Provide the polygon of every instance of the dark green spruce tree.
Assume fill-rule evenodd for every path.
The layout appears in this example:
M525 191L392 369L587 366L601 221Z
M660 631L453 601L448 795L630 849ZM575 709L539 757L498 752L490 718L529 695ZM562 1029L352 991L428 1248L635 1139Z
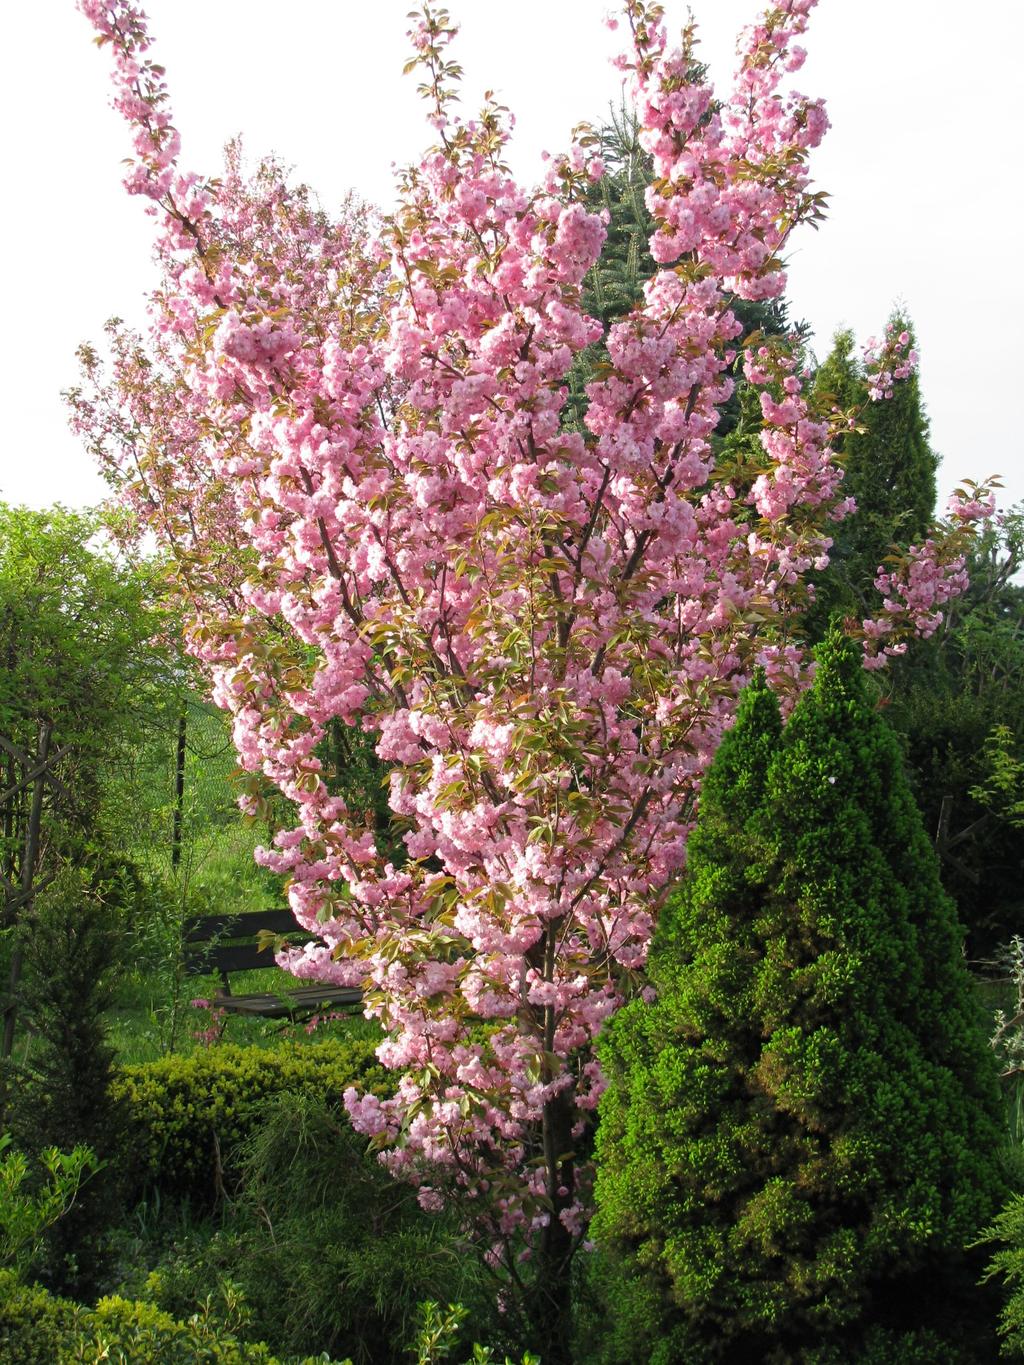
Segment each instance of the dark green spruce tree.
M895 385L891 398L871 403L862 365L854 352L854 334L845 329L835 335L832 351L818 371L815 381L816 396L846 411L859 406L858 426L835 443L845 469L843 493L856 499L857 512L836 526L830 566L815 582L819 604L812 617L812 635L820 636L831 614L837 611L860 618L871 613L878 594L873 586L877 571L894 544L905 545L923 540L935 511L937 457L929 445L929 429L916 374ZM912 323L896 312L888 324L913 335Z
M1000 771L1024 762L1024 623L1024 505L1017 505L984 532L967 565L971 585L963 595L945 608L943 624L929 640L919 640L891 670L889 719L903 739L914 790L928 829L939 832L944 884L954 898L968 933L968 958L985 961L999 956L1005 944L1024 927L1024 839L1013 817L1014 791L1001 789Z
M752 682L704 784L684 882L663 913L649 963L657 1002L632 1001L612 1019L599 1048L609 1085L599 1109L595 1236L613 1322L601 1348L605 1360L665 1365L801 1363L980 1361L991 1359L973 1262L963 1249L999 1203L1002 1126L993 1065L961 955L961 932L903 772L899 743L871 702L856 649L834 631L820 648L817 678L783 730L774 697L761 677Z
M116 886L99 882L92 868L63 868L39 896L31 916L19 928L26 957L20 1004L24 1021L33 1036L33 1045L12 1086L10 1124L16 1145L30 1157L49 1145L66 1152L81 1144L88 1147L101 1165L82 1185L70 1209L49 1229L39 1277L50 1289L85 1301L95 1296L111 1266L111 1235L123 1216L126 1186L131 1178L131 1155L126 1149L125 1115L110 1092L114 1063L106 1015L112 1003L122 952L123 931L117 916L125 901Z

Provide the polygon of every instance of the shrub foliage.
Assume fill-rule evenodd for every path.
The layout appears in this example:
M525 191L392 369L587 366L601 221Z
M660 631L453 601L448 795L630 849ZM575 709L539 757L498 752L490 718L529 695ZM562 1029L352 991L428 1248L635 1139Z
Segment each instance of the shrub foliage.
M152 1305L112 1296L101 1300L93 1310L53 1295L38 1286L26 1287L9 1271L0 1271L0 1359L15 1365L70 1365L74 1362L107 1362L111 1365L287 1365L273 1356L264 1344L246 1344L230 1333L216 1328L197 1315L182 1323ZM319 1363L307 1358L300 1365L331 1365L324 1356Z
M309 1094L283 1093L267 1102L263 1121L240 1150L238 1188L219 1226L180 1243L157 1264L140 1291L177 1319L187 1317L203 1303L212 1285L227 1286L241 1297L251 1317L250 1332L281 1354L314 1350L349 1352L357 1365L401 1365L408 1360L423 1300L464 1301L476 1308L472 1329L489 1329L479 1312L493 1284L485 1282L478 1256L467 1255L452 1216L426 1213L419 1207L414 1189L394 1181L335 1106Z
M1005 1291L1005 1299L999 1323L1003 1354L1016 1359L1024 1359L1024 1195L1017 1191L982 1235L984 1244L996 1247L986 1269L987 1278L1001 1278Z
M306 1098L334 1101L339 1107L344 1089L356 1082L375 1093L387 1093L394 1081L375 1060L375 1043L369 1039L325 1040L314 1045L287 1043L272 1051L224 1044L186 1057L175 1056L123 1069L115 1078L111 1091L126 1108L140 1183L159 1189L162 1196L190 1198L201 1205L211 1204L235 1182L241 1145L260 1128L268 1100L283 1093L302 1093Z

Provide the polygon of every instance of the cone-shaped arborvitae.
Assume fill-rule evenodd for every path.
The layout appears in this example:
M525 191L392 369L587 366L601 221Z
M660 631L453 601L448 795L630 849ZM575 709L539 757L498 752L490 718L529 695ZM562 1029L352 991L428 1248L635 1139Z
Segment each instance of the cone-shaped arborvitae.
M761 677L752 683L705 782L685 882L663 914L649 964L657 1002L634 1001L615 1016L604 1035L600 1056L610 1083L601 1103L595 1233L613 1289L616 1323L605 1358L652 1362L925 1361L989 1359L955 1294L976 1279L961 1250L990 1215L1002 1191L997 1162L1002 1138L994 1072L961 954L961 932L903 773L898 743L868 696L855 649L834 632L820 649L817 678L783 731L774 698Z
M871 613L878 596L873 584L882 563L895 544L921 543L935 514L937 457L929 445L929 428L916 373L894 388L891 399L870 403L863 368L855 356L853 333L841 330L834 338L833 349L816 376L815 391L844 411L859 407L858 429L838 437L835 444L845 469L843 493L856 499L857 511L836 527L830 565L817 580L818 607L810 622L812 637L821 638L831 613L839 611L861 617ZM889 326L913 334L912 324L898 312L889 319Z

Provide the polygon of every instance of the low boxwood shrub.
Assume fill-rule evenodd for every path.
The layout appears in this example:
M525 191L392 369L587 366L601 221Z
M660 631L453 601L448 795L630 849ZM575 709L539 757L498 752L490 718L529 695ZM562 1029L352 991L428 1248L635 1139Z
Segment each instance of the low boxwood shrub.
M68 1355L78 1335L78 1328L85 1311L76 1304L53 1295L40 1287L23 1285L13 1271L0 1269L0 1360L17 1365L53 1365Z
M115 1296L104 1298L92 1311L36 1286L24 1286L12 1272L0 1271L0 1358L8 1365L69 1365L100 1360L110 1365L287 1365L260 1343L246 1343L197 1315L186 1322L178 1321L152 1304L131 1301ZM331 1365L326 1357L308 1358L294 1365Z
M377 1061L373 1039L325 1040L315 1044L286 1043L273 1050L223 1044L186 1057L176 1056L121 1069L111 1089L127 1112L133 1163L141 1189L157 1190L162 1197L185 1198L207 1206L232 1189L237 1178L237 1153L259 1126L267 1101L282 1093L294 1093L340 1105L344 1088L354 1084L381 1094L390 1093L396 1079Z

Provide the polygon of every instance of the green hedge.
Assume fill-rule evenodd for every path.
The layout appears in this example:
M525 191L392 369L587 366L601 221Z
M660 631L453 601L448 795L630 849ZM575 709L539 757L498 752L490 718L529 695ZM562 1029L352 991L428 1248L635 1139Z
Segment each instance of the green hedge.
M197 1318L182 1323L150 1304L113 1297L102 1299L94 1311L50 1294L38 1287L24 1287L12 1272L0 1271L0 1359L8 1365L78 1365L82 1362L105 1362L109 1365L285 1365L262 1344L247 1344ZM314 1365L314 1358L308 1357L300 1365Z
M54 1365L66 1356L79 1336L85 1313L78 1305L51 1295L41 1288L22 1286L12 1271L0 1270L0 1359L10 1365Z
M204 1204L212 1203L234 1181L238 1149L256 1130L268 1099L288 1091L341 1104L342 1092L351 1084L383 1095L392 1092L396 1079L378 1063L373 1039L349 1039L307 1044L286 1043L273 1050L222 1044L186 1057L175 1056L122 1069L113 1083L113 1094L126 1106L132 1145L131 1155L140 1185L174 1197L186 1197Z

